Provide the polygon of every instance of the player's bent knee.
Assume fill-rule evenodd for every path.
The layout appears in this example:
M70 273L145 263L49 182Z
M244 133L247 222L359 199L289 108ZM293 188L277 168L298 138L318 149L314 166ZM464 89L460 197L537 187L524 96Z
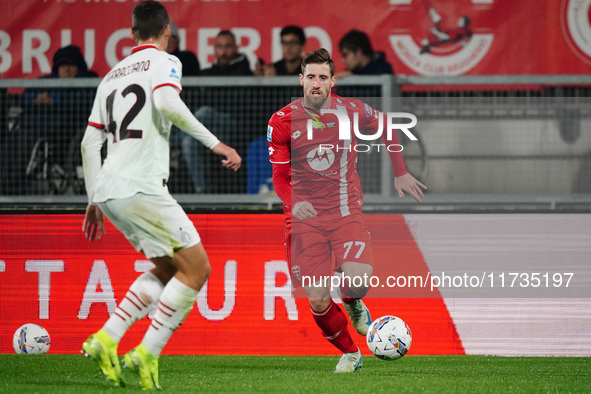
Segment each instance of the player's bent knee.
M211 266L208 260L201 265L201 266L198 271L198 275L200 279L204 282L208 279L211 273Z
M190 283L190 287L195 288L193 289L199 290L207 280L209 278L211 271L211 266L207 260L202 262L195 266L191 267L190 272L187 272L186 275Z
M331 299L329 298L316 298L312 297L314 298L309 298L309 300L311 307L314 311L322 311L326 309L330 304Z
M341 293L343 297L358 299L364 298L367 294L369 290L369 287L361 286L359 287L352 287L344 289L341 289Z

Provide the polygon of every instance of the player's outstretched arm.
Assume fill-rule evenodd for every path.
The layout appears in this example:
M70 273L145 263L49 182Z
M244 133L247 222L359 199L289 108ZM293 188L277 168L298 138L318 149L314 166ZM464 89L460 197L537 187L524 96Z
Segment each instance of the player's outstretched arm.
M179 92L175 87L166 85L156 89L153 93L155 107L160 111L176 126L181 130L195 138L201 142L207 147L211 149L219 143L219 140L202 124L197 120L180 97Z
M237 171L240 168L242 159L235 149L221 142L212 148L212 151L218 155L225 157L227 159L222 160L222 165L227 168Z
M412 196L416 201L420 203L424 197L423 190L427 190L427 186L423 184L414 178L411 174L407 172L403 175L395 177L395 187L398 192L399 197L403 198L405 192Z
M96 241L100 240L101 236L106 232L104 226L104 215L98 206L89 204L87 207L84 221L83 222L83 231L87 239L91 241Z

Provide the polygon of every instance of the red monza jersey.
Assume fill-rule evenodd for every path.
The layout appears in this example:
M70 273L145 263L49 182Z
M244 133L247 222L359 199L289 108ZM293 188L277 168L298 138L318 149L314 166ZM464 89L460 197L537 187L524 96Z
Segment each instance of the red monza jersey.
M309 201L318 213L317 220L329 220L361 212L363 201L361 185L357 171L357 162L358 152L364 152L367 146L380 144L382 150L392 147L393 152L388 149L392 162L395 176L404 175L407 171L402 157L396 132L392 132L392 139L387 139L386 116L359 100L332 95L329 110L345 112L350 120L347 139L340 139L338 115L333 113L320 113L304 106L302 99L296 100L275 113L270 119L267 132L270 160L274 166L291 165L291 206L299 201ZM358 139L353 130L356 123L361 134L374 135L382 122L383 130L380 141L364 141L364 147L360 147ZM281 196L284 203L286 199Z

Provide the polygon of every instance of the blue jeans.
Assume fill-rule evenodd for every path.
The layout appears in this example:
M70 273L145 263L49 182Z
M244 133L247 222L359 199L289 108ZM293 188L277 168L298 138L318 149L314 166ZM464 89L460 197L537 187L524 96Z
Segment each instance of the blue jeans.
M178 132L171 135L171 142L181 148L182 155L188 170L195 193L201 193L205 191L205 180L204 171L205 167L203 153L203 145L197 140L188 134L183 132ZM220 112L213 108L208 106L201 106L193 115L218 138L223 142L227 142L235 128L235 121L231 115L227 113Z

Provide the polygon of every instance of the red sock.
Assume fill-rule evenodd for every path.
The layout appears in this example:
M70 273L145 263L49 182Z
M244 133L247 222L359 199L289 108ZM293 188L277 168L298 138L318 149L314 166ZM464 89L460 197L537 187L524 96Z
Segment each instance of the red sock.
M311 309L315 322L321 330L325 338L344 353L352 353L358 350L350 335L347 327L348 321L345 315L334 301L331 300L330 304L324 311L316 311Z
M354 302L358 300L358 298L349 298L342 296L341 299L343 303L350 305L354 303Z

